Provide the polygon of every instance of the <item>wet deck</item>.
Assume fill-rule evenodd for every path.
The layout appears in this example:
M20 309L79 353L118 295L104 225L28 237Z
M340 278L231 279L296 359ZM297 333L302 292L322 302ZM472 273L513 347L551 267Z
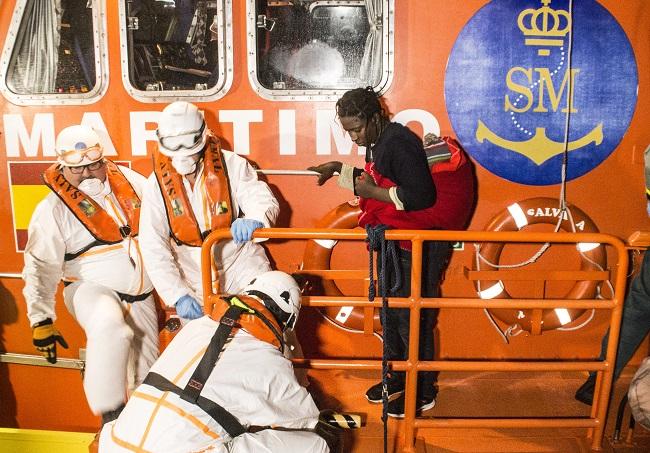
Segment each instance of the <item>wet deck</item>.
M587 373L571 372L519 373L515 376L505 373L474 373L442 372L439 378L439 391L436 406L423 415L434 417L511 417L588 416L590 408L573 399L574 392L584 381ZM587 429L569 429L431 429L418 431L417 451L421 453L446 452L589 452L592 444L587 437ZM383 431L381 421L381 405L371 405L365 400L364 391L378 379L378 373L360 372L328 372L311 370L311 389L320 407L328 407L343 410L360 409L366 424L364 428L346 437L343 452L363 453L383 451ZM627 388L632 374L626 373L617 382L606 428L603 452L629 453L650 451L650 433L637 425L631 443L626 442L629 418L629 406L626 410L620 442L612 442L617 407ZM397 451L396 431L400 422L391 419L389 423L389 452Z

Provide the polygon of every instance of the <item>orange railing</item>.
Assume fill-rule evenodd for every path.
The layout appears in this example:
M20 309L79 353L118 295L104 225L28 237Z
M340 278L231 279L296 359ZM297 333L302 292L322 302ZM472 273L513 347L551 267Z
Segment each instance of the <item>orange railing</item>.
M387 240L407 240L412 242L412 255L411 298L390 298L389 307L410 308L410 331L408 360L391 362L392 369L406 371L405 412L402 429L403 452L414 452L417 428L588 428L594 450L601 450L607 412L620 325L628 264L628 257L624 243L614 236L595 233L565 233L405 230L391 230L386 232ZM614 274L613 296L608 299L497 299L485 300L477 298L422 298L420 293L421 267L423 241L531 243L599 243L612 248L616 252L617 264L610 267ZM514 307L525 309L552 309L561 307L568 309L598 309L611 310L609 343L604 361L559 360L555 361L541 360L514 361L458 360L418 361L419 347L420 311L424 308L462 309L509 308ZM416 418L416 393L417 371L500 371L504 372L549 371L596 371L598 376L592 411L589 417L517 418ZM277 239L304 239L363 240L367 236L364 230L310 229L287 229L273 228L256 230L254 237ZM230 230L218 230L208 235L202 250L203 293L206 306L206 312L210 312L216 294L212 287L211 248L215 242L230 237ZM381 370L381 360L324 359L295 360L300 365L316 369ZM303 306L326 307L353 306L358 307L381 307L379 298L372 302L362 297L342 297L312 296L303 298ZM583 280L603 280L603 271L580 272ZM336 270L336 278L358 278L359 270ZM473 277L477 279L481 278L481 271L475 271ZM327 276L327 270L318 273ZM576 273L568 271L567 276Z

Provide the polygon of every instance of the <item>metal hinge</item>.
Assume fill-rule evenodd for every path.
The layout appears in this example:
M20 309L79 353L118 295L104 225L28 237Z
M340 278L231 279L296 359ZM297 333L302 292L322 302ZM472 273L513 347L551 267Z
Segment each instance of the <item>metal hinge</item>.
M258 28L262 28L270 32L272 31L275 25L276 21L275 19L269 18L265 15L258 15L256 24Z
M128 30L139 30L139 18L137 17L128 17L127 20L128 20L127 27Z

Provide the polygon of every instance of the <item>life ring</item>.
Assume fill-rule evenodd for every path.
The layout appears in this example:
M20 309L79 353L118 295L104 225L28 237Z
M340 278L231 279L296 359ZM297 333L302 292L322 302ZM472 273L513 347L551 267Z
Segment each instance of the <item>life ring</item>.
M557 224L560 212L557 199L539 197L524 200L513 204L495 216L486 227L486 231L518 231L528 225L537 224ZM584 313L585 309L571 309L558 308L550 309L540 310L522 309L488 309L496 318L510 325L518 325L523 330L534 333L559 328L572 322ZM581 257L581 271L605 270L606 266L606 252L601 243L579 243L576 247ZM475 283L478 295L483 299L511 298L501 281L477 281ZM577 281L563 298L570 299L594 298L599 281L590 281ZM572 205L568 205L576 232L597 233L598 229L592 220L580 209ZM488 263L498 264L505 243L483 243L479 252ZM573 232L568 215L564 212L560 226L561 230ZM486 265L490 271L496 268L481 262L480 266ZM475 261L474 270L478 267Z
M309 270L331 270L331 259L334 248L338 241L324 239L308 240L305 250L300 273L309 278ZM358 226L358 219L360 212L357 199L341 204L333 209L317 222L316 228L341 229L352 229ZM364 332L364 309L359 307L343 306L345 307L321 307L320 311L336 325L346 330ZM322 288L325 295L337 297L346 295L339 288L334 280L323 279L318 282ZM381 325L378 310L374 311L373 327L374 331L380 331Z

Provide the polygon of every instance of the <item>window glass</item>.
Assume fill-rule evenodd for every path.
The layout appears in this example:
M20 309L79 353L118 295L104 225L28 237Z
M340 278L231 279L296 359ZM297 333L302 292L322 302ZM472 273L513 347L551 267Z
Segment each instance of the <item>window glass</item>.
M377 88L386 83L388 70L387 33L388 24L387 15L389 2L385 0L371 0L327 1L311 0L291 1L255 0L255 20L256 82L262 89L281 94L283 90L309 91L314 90L340 90L369 85Z
M205 91L223 86L224 74L224 0L215 1L197 0L124 0L126 37L128 52L128 83L137 90L148 92L173 91Z
M15 34L9 34L13 39L8 38L5 56L10 53L9 59L3 57L3 67L7 68L3 87L5 94L14 95L61 95L66 98L85 97L92 96L100 83L97 74L99 66L99 47L96 40L100 23L98 13L92 9L97 8L97 3L92 1L66 0L28 0L17 2L12 27Z

